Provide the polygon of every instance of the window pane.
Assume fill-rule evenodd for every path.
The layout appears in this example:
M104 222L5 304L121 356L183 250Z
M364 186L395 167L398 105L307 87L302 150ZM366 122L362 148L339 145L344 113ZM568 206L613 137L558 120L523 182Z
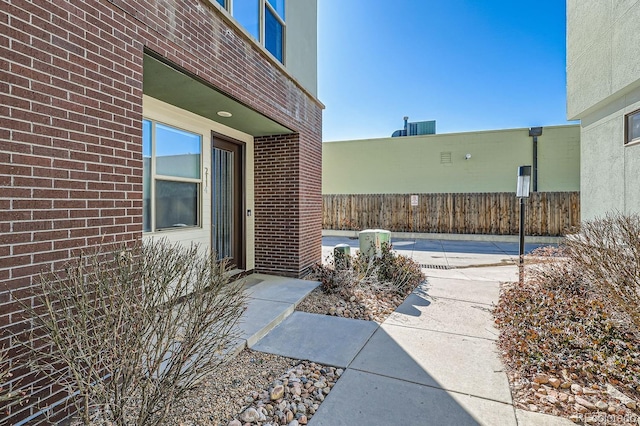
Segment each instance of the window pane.
M156 180L156 229L162 229L179 227L198 226L198 199L199 185L194 183L188 183Z
M283 21L285 20L285 0L268 0L269 3L274 9Z
M269 52L275 56L280 62L283 62L282 48L283 42L283 29L282 25L268 8L265 6L265 46Z
M151 205L150 201L151 193L151 159L152 123L148 120L143 120L143 127L142 131L143 143L143 231L151 231Z
M224 8L226 8L226 0L217 0L218 3Z
M240 24L254 37L258 40L260 40L260 33L259 0L234 0L233 5L233 15Z
M156 152L156 174L160 175L200 179L201 138L200 135L195 134L160 124L156 124L155 144Z
M627 120L627 142L630 142L639 138L640 138L640 111L628 115Z

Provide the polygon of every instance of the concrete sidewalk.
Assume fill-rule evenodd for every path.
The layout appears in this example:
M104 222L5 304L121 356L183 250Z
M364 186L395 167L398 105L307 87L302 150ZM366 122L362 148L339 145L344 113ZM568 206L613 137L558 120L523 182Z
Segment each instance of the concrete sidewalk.
M243 279L247 296L247 307L240 319L238 326L240 337L231 350L235 355L247 347L251 347L271 330L293 313L296 307L319 283L314 281L304 280L261 274L253 274Z
M514 409L507 379L496 347L497 331L494 326L491 308L498 301L500 281L517 280L517 268L512 254L491 243L451 244L435 241L415 241L402 247L402 241L394 241L394 247L423 264L428 280L421 286L381 325L371 322L295 312L254 345L252 349L343 367L345 372L311 420L309 426L364 425L473 425L572 425L569 420ZM331 252L335 240L324 238L323 250Z

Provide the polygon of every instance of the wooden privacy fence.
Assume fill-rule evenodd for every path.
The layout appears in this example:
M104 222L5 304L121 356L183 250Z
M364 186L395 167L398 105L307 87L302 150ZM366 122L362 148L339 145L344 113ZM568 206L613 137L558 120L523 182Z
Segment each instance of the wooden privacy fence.
M379 194L323 195L323 229L342 230L359 230L373 228L379 228L397 232L510 235L517 235L519 230L519 202L514 193L447 193L443 194L417 194L417 205L412 205L410 194ZM526 209L526 234L540 236L557 236L564 235L568 229L578 226L580 221L580 199L579 192L538 192L525 199Z

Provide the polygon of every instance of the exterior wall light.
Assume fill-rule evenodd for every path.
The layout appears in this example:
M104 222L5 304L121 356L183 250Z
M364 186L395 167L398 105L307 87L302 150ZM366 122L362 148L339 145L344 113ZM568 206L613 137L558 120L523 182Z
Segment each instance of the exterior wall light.
M227 111L218 111L217 114L219 116L226 118L232 117L232 113L231 113Z

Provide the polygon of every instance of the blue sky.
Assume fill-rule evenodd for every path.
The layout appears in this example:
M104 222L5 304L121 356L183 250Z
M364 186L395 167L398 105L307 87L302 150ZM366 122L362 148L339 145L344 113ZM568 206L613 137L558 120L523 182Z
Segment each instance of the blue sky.
M409 115L409 121L437 120L437 133L444 133L566 124L565 27L565 0L396 0L391 2L378 0L318 0L318 78L319 98L326 106L323 116L323 141L385 137L403 126L402 116Z

